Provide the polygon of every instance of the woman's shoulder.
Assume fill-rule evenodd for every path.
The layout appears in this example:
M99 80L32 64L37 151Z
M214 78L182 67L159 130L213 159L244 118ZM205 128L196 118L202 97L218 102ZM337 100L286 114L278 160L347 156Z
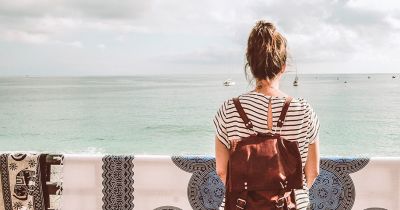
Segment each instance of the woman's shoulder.
M249 91L251 92L246 92L239 95L238 96L229 98L224 101L223 102L219 110L225 112L230 110L234 108L235 106L233 102L233 98L238 98L241 103L245 106L248 104L257 105L264 105L268 104L268 101L271 96L267 96L260 93L253 91ZM297 97L289 96L293 98L290 104L290 109L304 110L305 111L312 109L312 107L308 101L308 100L303 97ZM282 104L282 107L284 102L288 96L272 96L273 104ZM278 107L275 108L279 108L279 105Z
M252 101L268 101L271 96L264 95L264 94L253 91L249 91L251 92L246 92L238 96L238 97L240 100ZM308 101L304 98L303 97L283 96L272 96L272 100L275 101L280 101L284 102L285 101L287 97L292 97L291 105L306 106L310 105L309 104ZM232 102L232 99L229 99L224 102L228 104Z

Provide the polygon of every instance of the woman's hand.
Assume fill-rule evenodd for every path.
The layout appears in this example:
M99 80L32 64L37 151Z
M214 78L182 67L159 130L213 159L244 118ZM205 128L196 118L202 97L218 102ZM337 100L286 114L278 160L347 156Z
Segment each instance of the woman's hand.
M314 143L309 145L308 151L308 155L305 167L305 173L307 185L308 188L310 189L316 178L319 174L319 165L320 161L319 148L319 141L317 138Z
M215 148L216 168L216 172L217 174L220 178L222 182L226 185L227 163L228 165L229 155L229 151L226 147L218 138L219 137L215 137Z

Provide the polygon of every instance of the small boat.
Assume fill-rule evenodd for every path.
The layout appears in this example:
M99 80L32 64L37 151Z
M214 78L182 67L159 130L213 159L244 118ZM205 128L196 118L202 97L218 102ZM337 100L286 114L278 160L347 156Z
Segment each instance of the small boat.
M230 79L228 79L224 81L223 84L225 86L231 86L235 85L235 82Z
M347 83L347 81L344 81L344 83Z
M293 86L298 86L298 77L296 74L293 84Z
M372 77L368 76L368 80L369 79Z
M393 74L392 78L396 78L395 74L394 76Z
M293 82L293 86L298 86L298 75L297 66L295 66L296 75L294 81Z

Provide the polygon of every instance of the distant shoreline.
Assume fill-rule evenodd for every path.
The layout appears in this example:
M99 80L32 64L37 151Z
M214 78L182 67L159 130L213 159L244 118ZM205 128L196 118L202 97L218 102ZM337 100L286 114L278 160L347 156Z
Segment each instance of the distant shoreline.
M0 78L74 78L97 77L146 77L169 76L176 76L180 77L180 76L184 77L193 76L211 76L209 75L222 76L227 77L235 75L235 76L239 75L243 75L244 77L244 73L232 73L228 74L224 73L216 73L198 74L194 73L188 74L170 73L168 74L152 74L118 75L0 75ZM298 73L298 75L325 75L323 76L332 75L392 75L399 76L400 72L394 73L396 72L390 73L380 73L376 72L374 73ZM293 75L296 73L294 72L288 72L285 74L289 75Z

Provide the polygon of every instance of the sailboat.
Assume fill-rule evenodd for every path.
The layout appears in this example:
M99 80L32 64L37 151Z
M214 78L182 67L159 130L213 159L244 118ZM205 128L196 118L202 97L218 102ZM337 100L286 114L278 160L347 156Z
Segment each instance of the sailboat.
M226 73L227 75L231 75L232 73L232 71L234 68L233 62L229 62L226 68ZM228 77L223 83L224 86L229 87L227 86L232 86L236 84L232 79Z
M298 86L298 77L296 74L295 79L293 83L293 86Z
M293 86L298 86L298 79L297 70L297 66L296 69L296 74L295 78L293 82Z

